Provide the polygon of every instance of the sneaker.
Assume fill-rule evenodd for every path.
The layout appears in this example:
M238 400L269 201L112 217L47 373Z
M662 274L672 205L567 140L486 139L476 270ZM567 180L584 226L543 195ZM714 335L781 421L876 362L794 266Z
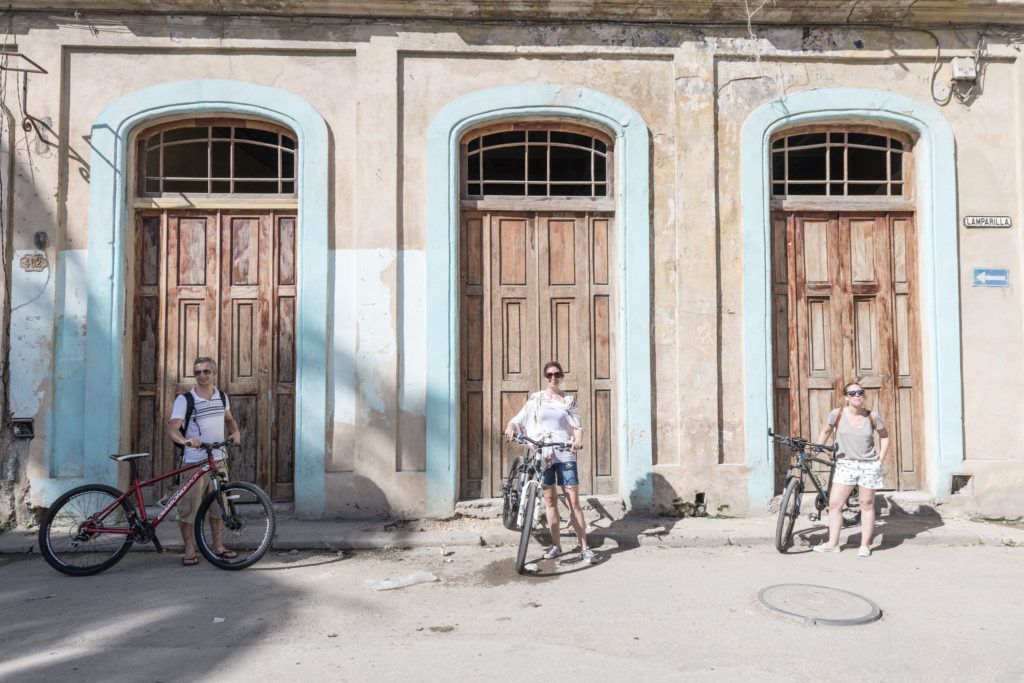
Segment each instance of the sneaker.
M813 547L812 550L816 552L823 553L837 553L841 550L839 546L829 546L826 544L821 544Z
M543 555L544 559L552 559L561 556L562 552L561 548L557 545L552 545L545 551Z
M869 557L871 554L871 549L865 546L861 546L858 551L858 557Z
M581 551L581 557L582 561L586 564L592 564L596 562L596 557L594 552L590 548L586 548Z

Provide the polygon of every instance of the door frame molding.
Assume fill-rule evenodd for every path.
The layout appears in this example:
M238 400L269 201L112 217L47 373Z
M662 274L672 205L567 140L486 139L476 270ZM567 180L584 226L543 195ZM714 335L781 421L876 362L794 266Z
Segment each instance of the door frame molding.
M453 512L458 490L459 421L458 305L459 187L459 139L466 130L489 123L538 117L567 117L599 126L615 137L616 213L618 236L619 329L617 367L618 378L618 445L620 489L628 507L649 507L653 496L653 468L651 410L649 135L646 123L630 106L615 98L584 87L543 83L528 83L473 92L449 102L435 116L427 133L427 292L426 513L433 517L448 517Z
M963 457L961 347L955 146L952 127L935 106L890 92L850 88L834 88L799 92L761 105L745 120L741 133L743 274L743 302L746 464L749 468L748 503L751 510L765 510L774 493L772 453L767 440L767 430L773 424L770 268L769 146L772 135L781 128L799 124L858 121L893 126L915 133L919 138L914 151L916 168L915 189L919 263L923 399L925 485L938 502L950 498L952 475L961 472Z
M329 319L332 292L323 283L331 281L328 265L328 198L329 142L326 122L308 102L288 92L265 86L217 78L166 83L131 92L110 103L97 115L91 130L89 229L87 254L64 252L58 278L58 304L53 408L47 414L47 479L32 480L33 492L39 491L45 506L64 490L86 481L112 481L117 477L106 456L127 447L125 380L132 373L126 311L127 229L135 215L127 196L127 179L135 173L130 148L134 131L158 119L199 115L230 114L268 119L292 129L299 139L297 291L296 331L295 510L301 518L322 517L324 506L324 463L327 446L327 382L332 330L323 323Z

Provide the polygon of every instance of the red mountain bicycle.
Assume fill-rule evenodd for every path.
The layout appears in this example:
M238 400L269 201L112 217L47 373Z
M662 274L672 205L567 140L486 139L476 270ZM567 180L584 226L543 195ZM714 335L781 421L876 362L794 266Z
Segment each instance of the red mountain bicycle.
M49 564L58 571L75 576L91 575L109 568L121 560L134 543L153 543L159 553L163 549L156 535L156 529L187 491L204 476L211 476L213 490L201 501L194 523L194 535L197 547L208 562L222 569L242 569L258 561L270 546L276 527L275 515L269 497L257 486L243 482L230 482L216 468L213 451L223 448L238 448L229 442L201 443L208 458L146 481L139 481L136 462L139 458L150 457L148 453L110 455L111 459L130 463L132 487L124 493L113 487L100 484L85 485L71 490L59 497L49 508L42 522L38 535L41 553ZM142 489L162 480L195 469L186 482L163 503L159 513L149 520L143 500ZM232 553L217 552L218 540Z

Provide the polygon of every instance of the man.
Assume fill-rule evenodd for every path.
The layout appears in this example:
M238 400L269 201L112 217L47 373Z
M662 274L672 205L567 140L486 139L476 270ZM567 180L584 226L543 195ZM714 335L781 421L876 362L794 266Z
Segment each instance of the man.
M193 364L195 387L190 391L195 406L182 435L180 428L186 416L187 401L184 395L177 396L172 409L167 432L173 442L185 446L182 459L184 464L206 461L206 453L197 447L203 442L210 443L228 440L237 444L241 442L238 425L231 413L227 396L216 388L215 379L217 368L215 361L208 357L198 357ZM179 501L174 509L184 543L183 566L193 566L199 563L192 532L195 517L200 504L212 487L209 475L204 475ZM214 550L224 558L234 558L237 554L223 546L221 538L222 523L217 508L211 508L211 522ZM227 476L226 453L221 449L214 452L217 468Z

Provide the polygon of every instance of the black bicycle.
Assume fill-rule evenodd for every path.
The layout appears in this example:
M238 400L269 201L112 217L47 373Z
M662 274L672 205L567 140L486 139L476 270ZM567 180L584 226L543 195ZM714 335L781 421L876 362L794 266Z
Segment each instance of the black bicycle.
M547 466L547 459L544 455L545 450L557 448L572 449L571 443L537 441L525 436L513 435L512 441L525 446L529 449L527 456L518 456L512 463L506 480L502 487L503 507L502 515L503 525L510 530L521 530L520 540L515 567L517 573L524 573L527 550L532 531L539 525L543 474Z
M821 512L827 509L834 477L836 462L840 456L836 455L837 445L827 446L811 443L806 439L775 434L769 430L769 437L776 442L790 448L791 462L780 504L775 540L776 549L782 554L792 545L793 528L796 520L799 516L805 477L809 478L817 492L814 503L816 509L808 515L808 519L813 522L820 520ZM857 524L860 520L859 494L855 487L844 505L842 513L844 526ZM824 488L810 465L815 462L828 468L827 484ZM826 454L831 453L831 458L817 456Z

